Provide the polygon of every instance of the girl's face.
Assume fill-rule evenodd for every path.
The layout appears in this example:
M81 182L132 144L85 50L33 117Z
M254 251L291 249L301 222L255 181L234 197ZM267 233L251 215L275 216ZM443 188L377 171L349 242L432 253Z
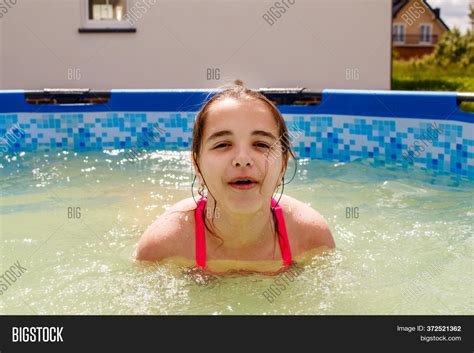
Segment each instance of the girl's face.
M251 213L266 207L276 188L280 184L286 168L284 164L281 144L277 122L269 109L264 103L254 99L241 101L231 98L227 98L214 103L208 110L201 148L200 158L198 162L208 189L217 201L219 206L237 213ZM251 180L247 184L236 183L237 180Z

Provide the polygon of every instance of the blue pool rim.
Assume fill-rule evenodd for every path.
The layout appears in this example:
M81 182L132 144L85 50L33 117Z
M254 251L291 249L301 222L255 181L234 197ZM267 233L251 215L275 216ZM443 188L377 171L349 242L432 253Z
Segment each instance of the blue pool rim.
M382 117L449 120L472 123L474 122L474 114L462 111L458 104L458 92L450 92L394 91L370 90L345 90L327 89L322 92L321 104L314 106L291 106L281 105L277 107L284 114L327 114L373 116ZM159 90L110 90L110 100L105 104L84 104L34 105L26 103L24 90L0 91L0 113L43 112L47 113L66 112L103 112L112 111L116 112L157 111L169 111L198 112L203 102L217 92L216 90L203 89L189 90L178 89L172 90Z
M301 139L293 147L298 158L318 159L345 162L361 159L369 159L380 165L395 164L406 168L414 165L474 179L474 114L462 111L459 106L461 96L468 101L474 101L474 93L460 94L453 92L431 92L352 90L338 90L328 89L319 94L320 103L314 106L277 105L290 129L294 128L302 132ZM177 89L161 90L120 90L104 91L109 98L106 104L28 104L25 96L33 92L24 90L0 91L0 153L9 152L63 149L83 151L109 149L127 149L137 147L138 141L158 123L166 132L152 143L140 147L169 150L190 150L193 123L197 112L205 101L220 90L191 90ZM19 124L24 135L15 141L15 124ZM442 133L432 138L431 126L440 126ZM93 96L100 93L88 92ZM429 135L430 146L426 143Z

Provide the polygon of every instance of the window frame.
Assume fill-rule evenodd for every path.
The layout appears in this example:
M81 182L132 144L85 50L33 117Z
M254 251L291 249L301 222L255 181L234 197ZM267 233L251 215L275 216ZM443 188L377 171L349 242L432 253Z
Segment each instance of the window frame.
M422 23L419 25L420 33L420 38L419 40L420 44L432 44L433 31L433 27L431 23ZM425 33L423 33L422 28L424 27L429 29L428 34L428 36L425 31ZM423 35L427 35L429 39L425 41Z
M124 12L122 21L112 20L93 20L89 19L89 0L80 0L81 16L81 27L78 32L117 32L121 31L128 32L132 32L136 31L136 27L132 25L126 20L124 20L126 12ZM136 0L125 0L127 12L135 5Z
M405 43L406 41L406 28L405 24L401 23L393 23L392 30L392 36L394 43L400 44L401 43ZM403 29L403 33L401 36L399 29L396 34L395 27ZM401 38L401 40L397 40L400 38Z

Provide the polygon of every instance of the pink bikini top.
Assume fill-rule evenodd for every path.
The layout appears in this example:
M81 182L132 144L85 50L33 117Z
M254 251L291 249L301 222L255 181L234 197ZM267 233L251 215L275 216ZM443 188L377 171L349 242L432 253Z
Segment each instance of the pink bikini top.
M196 246L196 264L198 268L205 269L206 267L206 251L205 228L202 216L207 200L207 198L203 196L197 203L197 207L195 213L195 224ZM278 221L278 239L285 268L292 264L292 257L286 229L286 227L281 206L277 204L276 200L272 197L272 207L274 208L276 217Z

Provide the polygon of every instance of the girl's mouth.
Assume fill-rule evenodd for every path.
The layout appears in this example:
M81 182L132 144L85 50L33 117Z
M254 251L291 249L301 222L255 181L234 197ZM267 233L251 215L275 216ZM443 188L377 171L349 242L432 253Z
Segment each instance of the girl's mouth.
M254 181L250 180L240 180L233 182L229 183L230 186L236 189L242 190L246 190L254 188L258 183Z

